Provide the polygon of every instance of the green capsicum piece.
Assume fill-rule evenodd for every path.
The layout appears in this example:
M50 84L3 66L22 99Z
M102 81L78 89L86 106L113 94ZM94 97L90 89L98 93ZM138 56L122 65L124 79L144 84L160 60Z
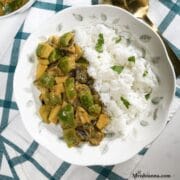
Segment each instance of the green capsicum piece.
M75 88L75 82L73 77L69 77L71 78L66 79L65 83L64 83L66 95L68 99L69 102L73 102L77 95Z
M79 93L80 102L83 107L87 110L94 104L93 99L93 97L89 88L88 88L81 90Z
M83 57L80 58L80 59L76 61L76 65L79 67L82 67L87 68L89 64L89 62Z
M99 115L101 112L101 106L99 104L95 104L91 106L90 106L88 110L90 114L95 115Z
M66 143L68 147L70 147L77 146L80 142L80 138L78 137L74 128L69 128L71 129L65 129L63 132L63 136Z
M39 80L40 87L41 86L48 88L52 88L54 86L55 82L55 80L53 76L49 75L46 73L44 73Z
M60 38L60 39L59 43L60 47L66 47L70 46L74 36L74 33L70 32L66 33Z
M60 68L63 72L63 73L67 74L69 72L73 69L75 68L75 59L72 58L74 57L69 56L65 56L61 58L59 62L59 66Z
M54 49L53 50L49 56L49 58L48 58L50 62L51 63L56 61L60 59L61 57L60 51L56 48Z
M55 93L54 92L50 92L49 97L49 104L54 106L58 104L62 104L60 103L62 102L61 95L57 95L59 96L55 95Z
M75 127L74 116L74 109L72 105L71 104L67 104L66 106L61 109L58 115L59 119L59 121L63 129L66 129Z
M54 48L47 43L40 43L37 48L36 50L36 54L38 57L48 59L48 58L53 50Z

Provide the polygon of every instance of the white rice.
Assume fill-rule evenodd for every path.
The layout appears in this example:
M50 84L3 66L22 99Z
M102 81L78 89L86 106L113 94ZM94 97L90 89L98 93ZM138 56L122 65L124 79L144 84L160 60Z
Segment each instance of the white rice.
M82 47L84 51L84 57L88 60L90 64L88 72L95 80L95 88L100 95L102 101L106 106L109 114L111 118L111 122L106 129L108 132L112 132L116 134L127 135L132 128L134 123L138 121L144 120L152 109L152 105L151 101L145 99L145 95L151 91L153 92L158 85L156 77L151 68L150 64L147 59L142 58L142 54L140 50L135 46L131 44L127 46L126 41L122 38L121 42L115 43L115 39L117 35L114 30L107 27L101 24L97 24L96 26L90 27L79 27L75 29L75 39L76 43ZM98 53L95 48L97 42L98 36L101 32L104 38L103 53ZM110 68L115 65L120 65L124 66L123 71L119 74ZM129 109L122 103L121 97L127 99L130 104ZM127 58L131 56L135 56L135 63L129 62ZM143 77L143 73L147 70L148 72L147 76Z

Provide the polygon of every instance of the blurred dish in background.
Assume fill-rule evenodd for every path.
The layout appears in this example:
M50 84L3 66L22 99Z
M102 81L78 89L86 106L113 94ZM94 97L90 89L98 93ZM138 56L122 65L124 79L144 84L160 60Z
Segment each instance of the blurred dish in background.
M7 17L21 11L21 12L25 10L31 6L34 2L36 0L0 0L0 19L6 17Z

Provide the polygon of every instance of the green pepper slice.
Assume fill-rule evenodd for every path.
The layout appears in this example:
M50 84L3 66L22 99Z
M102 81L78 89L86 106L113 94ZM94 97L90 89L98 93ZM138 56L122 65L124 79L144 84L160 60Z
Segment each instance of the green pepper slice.
M77 94L75 88L75 83L74 78L71 77L71 78L66 79L65 84L64 83L66 95L69 101L70 102L71 102L76 98Z
M59 43L60 47L66 47L72 44L71 43L71 42L74 36L74 33L70 32L67 32L69 33L65 33L60 39L60 42Z
M49 75L46 73L44 73L41 77L39 81L40 85L47 88L52 88L54 86L55 82L55 80L53 76Z
M94 103L93 100L93 97L90 90L89 89L85 89L79 92L79 94L80 102L85 109L88 110L90 106L91 107Z
M68 147L71 147L76 146L80 143L80 139L77 135L75 129L71 128L69 129L65 129L63 132L63 136L66 143Z
M66 106L61 109L58 115L60 123L63 129L65 129L75 127L74 116L74 109L72 105L71 104L67 104Z

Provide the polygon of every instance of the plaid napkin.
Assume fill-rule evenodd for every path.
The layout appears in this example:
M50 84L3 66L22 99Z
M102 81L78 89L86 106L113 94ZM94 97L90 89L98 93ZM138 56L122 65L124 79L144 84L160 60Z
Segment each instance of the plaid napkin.
M149 147L146 147L130 160L126 162L113 166L98 166L84 167L72 165L61 160L42 147L31 138L23 126L13 94L13 88L12 90L14 72L16 67L20 51L24 43L30 34L38 27L39 23L45 20L57 12L72 5L77 5L98 4L97 0L85 0L87 1L79 0L74 1L72 0L42 0L40 1L36 1L32 7L24 22L16 35L12 44L5 56L0 59L0 114L1 118L0 125L0 179L36 179L40 180L49 179L56 180L60 179L83 180L96 179L101 180L106 179L121 180L132 178L131 174L136 166L139 164ZM168 40L174 49L177 55L180 55L180 43L174 32L180 30L176 25L180 22L179 11L179 1L159 1L155 0L151 1L152 7L159 7L159 11L154 13L150 9L150 14L159 26L159 29ZM180 105L180 88L177 87L176 94L169 116L169 120L172 119L174 113ZM161 13L159 17L159 12Z

